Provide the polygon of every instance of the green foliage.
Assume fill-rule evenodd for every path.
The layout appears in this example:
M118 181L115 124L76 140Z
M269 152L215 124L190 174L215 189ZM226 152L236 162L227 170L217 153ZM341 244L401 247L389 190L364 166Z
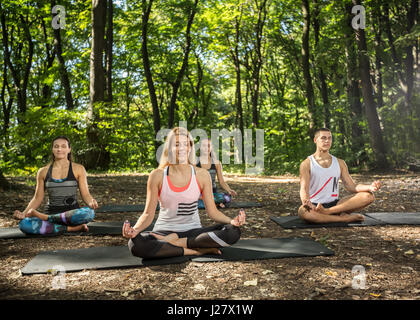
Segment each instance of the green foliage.
M66 10L66 28L60 31L63 44L63 55L69 74L75 110L67 110L57 59L48 64L47 52L52 55L54 42L50 2L11 1L1 3L7 26L11 62L22 81L29 52L29 43L23 27L28 26L34 48L26 93L27 111L19 110L15 79L5 61L4 46L0 52L1 69L0 74L1 105L0 110L0 167L3 172L32 174L49 161L51 140L58 135L67 135L71 140L75 161L83 162L88 147L86 139L89 92L91 21L91 1L61 1ZM192 46L187 69L178 93L175 122L186 120L189 128L234 130L239 127L237 107L235 65L233 59L236 25L240 31L237 54L240 62L242 108L245 128L252 128L251 95L252 64L255 57L257 7L264 2L247 0L207 0L198 2L198 8L191 31ZM301 2L289 0L269 0L266 7L267 12L261 42L263 64L260 73L259 106L259 128L264 129L264 174L298 173L300 162L315 150L309 132L309 117L301 61L302 23ZM101 140L111 157L110 172L148 171L156 166L152 107L143 68L142 43L142 1L125 1L114 1L113 88L113 102L98 106L98 129ZM375 167L375 158L372 150L365 110L356 120L349 101L349 45L356 34L347 25L344 1L318 1L320 36L316 45L312 25L310 32L311 72L315 95L316 115L324 120L325 108L321 93L320 69L325 75L328 95L329 123L334 136L333 154L346 160L351 171ZM377 104L379 100L376 73L381 72L383 102L378 111L389 160L394 167L407 168L410 159L419 159L420 118L418 81L414 82L413 95L408 105L397 75L399 71L406 80L407 46L418 43L419 25L407 30L407 17L410 1L389 1L389 17L396 53L402 63L395 65L383 18L386 13L381 1L364 1L369 26L365 30L372 67L380 52L381 65L372 76ZM184 56L186 23L193 0L154 1L148 26L148 48L152 75L158 101L161 125L164 129L168 121L168 110L174 82ZM246 171L244 165L223 166L227 172L237 173ZM375 33L381 30L379 51L375 46ZM355 121L363 134L355 138L353 133ZM310 1L312 20L314 16L314 1Z

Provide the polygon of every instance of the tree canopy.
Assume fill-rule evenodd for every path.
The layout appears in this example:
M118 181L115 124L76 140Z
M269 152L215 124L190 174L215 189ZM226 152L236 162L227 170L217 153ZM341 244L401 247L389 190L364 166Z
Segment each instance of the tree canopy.
M329 127L334 135L333 154L345 159L353 170L368 168L407 168L420 154L419 26L418 0L333 0L223 0L109 0L59 1L64 10L53 10L58 1L0 0L1 33L0 112L0 172L32 172L49 160L51 139L61 134L71 138L74 157L90 169L118 171L148 171L156 165L157 131L177 126L180 121L186 121L189 129L200 128L208 132L212 129L264 130L264 174L296 173L300 162L314 150L311 135L316 127ZM364 8L365 28L354 28L352 24L357 15L351 11L358 4ZM243 166L231 165L232 169L243 170ZM65 28L56 28L58 20Z

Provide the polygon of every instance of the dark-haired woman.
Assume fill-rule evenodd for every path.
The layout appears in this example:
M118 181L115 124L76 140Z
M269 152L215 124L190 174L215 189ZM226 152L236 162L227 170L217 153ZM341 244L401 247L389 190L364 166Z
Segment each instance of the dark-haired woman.
M96 200L90 195L87 182L87 176L85 168L81 165L72 162L70 140L63 136L55 138L52 142L52 162L48 165L40 169L37 174L37 183L34 196L26 208L22 213L17 209L14 213L14 217L20 220L19 227L21 231L27 234L60 234L66 232L88 231L87 223L94 219L94 211L98 206ZM45 208L45 214L37 211L38 207L42 204L44 197L45 189L48 194L48 202ZM83 201L89 205L80 209L77 199L77 189L79 188Z
M223 176L223 172L221 163L214 157L213 147L210 139L205 139L201 141L200 150L200 156L198 161L197 166L207 170L211 176L212 184L212 190L215 202L217 206L222 207L228 207L232 199L232 196L237 196L237 194L225 181ZM216 175L220 185L226 192L218 192L216 184ZM198 209L204 209L204 203L202 199L200 199L198 205Z

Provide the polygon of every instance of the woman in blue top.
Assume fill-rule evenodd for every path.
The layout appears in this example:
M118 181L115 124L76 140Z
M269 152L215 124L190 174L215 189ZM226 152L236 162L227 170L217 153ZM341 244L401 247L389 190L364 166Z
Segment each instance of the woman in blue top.
M91 196L88 188L86 171L84 167L71 161L71 148L69 139L63 136L54 139L52 143L52 162L48 165L40 169L37 174L37 183L34 197L23 212L16 210L14 213L14 217L20 220L19 227L21 231L27 234L60 234L65 232L88 231L87 223L94 219L94 211L98 206L97 201ZM48 196L48 202L45 208L45 214L37 211L38 207L42 204L44 197L45 190L47 190ZM77 188L79 188L81 196L88 207L80 208L77 199Z

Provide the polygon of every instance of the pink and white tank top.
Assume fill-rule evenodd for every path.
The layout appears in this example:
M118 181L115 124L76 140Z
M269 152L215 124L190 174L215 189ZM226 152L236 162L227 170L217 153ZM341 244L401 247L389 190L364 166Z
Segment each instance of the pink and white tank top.
M163 230L168 231L184 232L196 228L201 228L201 224L198 211L198 199L200 198L201 192L195 173L193 166L191 166L191 178L188 184L184 187L179 188L172 185L168 174L169 166L167 166L164 170L162 185L159 196L160 209L158 218L154 226L153 231Z
M309 156L310 162L310 185L309 189L310 201L313 203L328 203L333 201L339 198L339 181L341 174L340 166L336 157L332 156L332 161L331 165L327 168L320 166L313 156L314 155Z

